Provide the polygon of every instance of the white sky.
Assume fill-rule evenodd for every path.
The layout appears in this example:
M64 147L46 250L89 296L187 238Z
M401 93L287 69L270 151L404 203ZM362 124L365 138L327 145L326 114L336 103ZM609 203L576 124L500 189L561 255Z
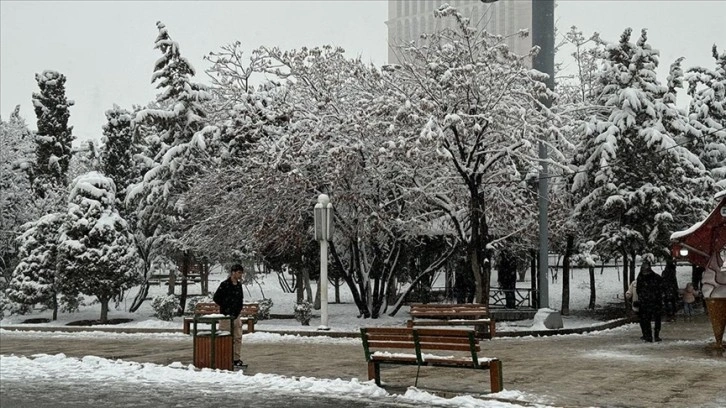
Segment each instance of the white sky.
M33 75L46 69L58 70L67 76L67 96L77 103L71 109L70 122L78 139L99 138L105 118L104 112L115 103L127 108L134 104L144 105L154 99L155 89L150 82L153 64L160 55L152 46L157 34L155 23L158 19L165 23L173 39L180 43L181 50L198 71L197 80L205 83L204 69L208 66L202 59L204 55L238 39L247 51L262 45L277 46L285 49L328 44L340 45L348 51L350 57L359 56L378 65L385 63L387 56L387 1L378 0L279 1L57 1L50 2L1 0L0 5L0 115L6 119L16 104L21 104L21 114L35 129L35 117L31 104L31 95L38 89ZM698 64L713 67L710 50L712 43L726 49L726 1L615 1L565 0L558 3L556 18L560 33L566 32L571 25L577 25L586 35L598 30L606 40L615 41L624 28L630 26L637 32L644 27L649 28L651 44L662 52L661 73L678 56L686 56L685 67Z

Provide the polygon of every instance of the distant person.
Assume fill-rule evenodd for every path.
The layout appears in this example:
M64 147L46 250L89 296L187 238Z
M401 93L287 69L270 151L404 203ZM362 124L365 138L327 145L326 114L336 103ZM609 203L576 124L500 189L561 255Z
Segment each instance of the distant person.
M675 321L675 316L677 311L678 291L679 286L677 280L675 263L671 261L667 261L666 266L662 272L663 286L664 284L663 293L664 311L667 321Z
M517 261L515 257L509 249L505 248L500 253L498 265L498 281L500 289L504 292L505 298L505 305L507 309L516 309L516 299Z
M683 295L683 303L684 319L690 320L694 313L694 305L696 301L697 292L694 288L692 283L688 282L684 290Z
M642 335L641 340L648 342L660 342L661 338L659 336L661 328L661 316L663 305L663 281L661 277L652 270L650 262L644 261L637 279L636 290L638 297L638 301L636 305L639 309L640 324ZM651 327L651 321L655 321L653 329Z
M231 267L229 278L221 282L213 297L214 302L219 305L221 314L234 317L233 343L234 345L234 367L245 367L241 357L242 323L239 317L244 304L244 295L242 281L244 270L243 265L235 264ZM231 331L229 320L224 319L220 324L220 330Z

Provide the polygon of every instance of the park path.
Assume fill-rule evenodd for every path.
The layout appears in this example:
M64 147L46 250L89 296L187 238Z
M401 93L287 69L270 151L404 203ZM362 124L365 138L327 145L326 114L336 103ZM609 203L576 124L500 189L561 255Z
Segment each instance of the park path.
M633 324L593 334L540 337L519 337L484 340L481 356L497 357L503 360L504 389L517 390L531 394L533 402L565 407L594 406L641 407L726 407L726 356L713 348L713 335L706 316L698 316L693 322L664 323L661 343L641 343L638 325ZM145 338L138 336L103 338L56 336L38 332L36 336L4 330L0 336L0 354L20 354L28 356L38 353L54 354L61 353L73 357L89 355L140 362L149 362L166 365L177 361L190 365L192 358L192 338L156 336ZM280 342L250 342L243 342L243 359L250 365L245 374L267 373L295 377L338 378L367 380L362 346L356 342L295 344ZM449 396L460 394L484 394L488 392L488 372L424 367L419 372L418 388ZM382 378L390 392L401 392L413 384L417 373L415 367L383 367Z

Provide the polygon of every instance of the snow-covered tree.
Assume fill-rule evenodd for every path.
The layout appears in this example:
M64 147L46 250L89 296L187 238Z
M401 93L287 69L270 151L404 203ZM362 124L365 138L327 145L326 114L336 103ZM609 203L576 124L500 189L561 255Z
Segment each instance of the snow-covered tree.
M32 191L32 164L34 160L34 146L32 133L19 113L20 106L16 106L8 121L0 120L0 176L0 276L4 277L5 282L10 281L10 275L18 262L18 250L16 239L22 232L21 226L36 218L35 208ZM0 290L3 290L2 283L3 279L0 279Z
M602 247L629 260L632 275L636 255L661 258L669 255L669 237L672 232L690 226L683 214L693 214L693 209L705 209L706 202L692 192L708 190L713 182L705 173L702 165L686 148L678 145L674 139L687 129L678 127L678 121L687 122L673 105L668 86L662 84L656 77L655 70L658 65L658 52L648 44L645 29L635 44L630 42L632 29L626 29L617 43L607 45L603 59L604 66L600 74L596 103L603 108L602 113L592 115L582 126L584 140L575 161L580 166L574 180L573 191L581 200L576 208L582 232ZM626 274L623 280L625 290L628 282Z
M516 56L506 46L501 38L470 27L468 20L452 7L443 4L435 13L438 17L454 19L453 29L445 29L422 38L423 45L404 45L398 48L400 65L386 67L386 79L389 84L390 109L395 112L388 131L390 139L381 149L388 154L396 154L407 167L405 173L415 178L416 188L407 190L424 197L450 220L449 230L467 247L467 269L476 285L475 300L484 303L488 297L493 251L498 241L506 236L536 229L537 209L529 183L536 178L540 167L537 148L539 142L544 141L549 146L552 165L562 160L552 142L558 133L549 110L537 101L547 93L543 75L528 68L526 62L529 56Z
M14 270L6 292L7 297L16 304L15 312L22 313L30 311L34 305L38 304L53 310L53 320L56 320L59 307L59 298L61 291L59 287L56 267L58 248L58 232L64 220L64 213L51 213L23 226L24 230L23 234L18 238L20 262ZM76 298L71 296L66 299L71 308L77 302L68 300Z
M67 183L67 173L71 158L73 141L72 128L68 123L70 114L69 109L75 102L66 98L65 89L66 76L57 72L46 70L39 74L34 75L40 89L40 93L33 93L33 104L37 119L36 150L36 173L38 194L42 197L49 188L63 188Z
M213 127L205 127L205 112L203 103L211 99L211 95L203 85L190 81L195 72L189 61L181 56L178 43L172 40L164 24L157 22L159 33L154 46L162 52L162 57L155 63L152 81L161 92L157 96L157 108L148 108L137 112L132 122L132 126L145 126L156 131L158 151L154 157L146 157L151 167L141 181L128 189L127 197L136 207L140 230L147 232L146 239L152 241L148 248L164 247L167 255L176 259L182 272L181 314L185 306L186 290L186 277L192 254L189 248L179 242L181 222L185 218L184 204L180 199L204 164L201 159L205 156L206 138L218 130Z
M692 98L690 108L690 117L694 124L702 132L699 138L693 138L691 150L698 154L702 162L710 172L720 188L726 188L726 51L718 52L716 45L713 45L712 54L717 66L713 69L699 67L691 68L688 72L686 79L689 83L688 92Z
M68 200L68 210L60 232L58 248L58 281L63 290L95 296L101 304L101 322L106 323L108 316L108 305L109 301L140 282L139 264L133 237L129 231L127 223L119 214L116 208L116 187L112 180L96 172L90 172L74 179L71 185Z
M133 113L114 104L113 108L105 112L107 122L103 126L103 132L101 152L101 169L104 174L112 179L117 187L117 198L120 202L119 210L123 213L122 209L125 204L126 190L128 186L140 181L140 170L134 161L134 154L139 153L139 149L134 142L134 135L131 123L133 119Z

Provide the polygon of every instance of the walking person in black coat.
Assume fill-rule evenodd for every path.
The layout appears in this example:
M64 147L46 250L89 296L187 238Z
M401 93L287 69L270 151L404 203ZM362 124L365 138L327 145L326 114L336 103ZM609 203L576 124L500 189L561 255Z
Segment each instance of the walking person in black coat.
M219 323L221 330L232 331L233 335L234 361L234 367L244 367L241 357L242 323L239 316L243 307L244 299L244 294L242 284L244 269L242 265L236 264L231 267L229 278L221 282L213 297L214 302L218 304L220 308L220 312L225 315L234 317L234 328L231 330L229 320L225 320Z
M669 260L661 275L664 287L663 291L664 311L667 321L671 322L675 321L675 317L677 310L678 300L679 296L678 292L679 288L676 273L676 266L674 262Z
M640 323L642 334L641 339L647 342L658 342L662 340L659 336L661 328L661 315L663 307L663 284L661 276L655 273L651 267L650 262L644 261L637 279L636 289L638 296ZM651 321L655 321L654 328L651 328Z

